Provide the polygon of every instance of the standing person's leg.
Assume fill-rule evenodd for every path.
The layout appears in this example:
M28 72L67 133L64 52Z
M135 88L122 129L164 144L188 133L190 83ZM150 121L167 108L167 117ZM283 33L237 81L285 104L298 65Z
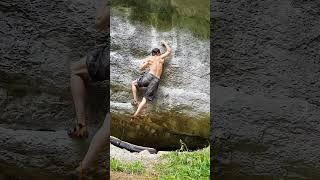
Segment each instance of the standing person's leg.
M71 65L71 72L70 85L75 109L76 113L76 120L77 125L75 129L71 132L69 132L69 135L80 136L87 136L86 123L86 113L85 109L86 103L86 98L87 94L86 89L86 85L89 79L89 76L85 58L82 58L81 60Z
M110 137L110 131L109 126L110 120L110 116L108 113L106 116L103 124L97 132L93 138L91 142L88 150L78 169L80 172L81 173L86 170L91 166L93 162L97 160L99 153L103 151L107 145L108 140L107 142L109 135Z
M87 81L94 82L101 82L105 80L109 80L109 71L108 73L109 66L109 62L106 56L106 46L101 46L88 53L87 57L84 62L86 65L87 77ZM108 144L107 140L109 135L109 124L110 118L108 113L105 118L104 122L101 128L97 132L92 139L88 150L84 158L81 162L79 167L77 169L79 173L80 170L80 177L82 177L84 171L86 171L90 166L97 158L100 151L104 150L104 146ZM81 101L80 105L84 105L85 105L85 101ZM81 106L79 107L85 107Z

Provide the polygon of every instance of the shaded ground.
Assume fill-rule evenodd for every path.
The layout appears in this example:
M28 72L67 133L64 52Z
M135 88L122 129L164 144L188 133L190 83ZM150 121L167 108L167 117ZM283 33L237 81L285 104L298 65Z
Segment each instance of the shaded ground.
M93 133L91 133L89 138L84 140L78 140L69 138L66 131L42 131L20 130L15 130L3 128L0 127L0 140L1 144L0 159L0 175L4 175L9 178L18 178L23 177L29 179L69 179L73 176L73 172L82 159L88 148ZM106 172L104 165L107 160L105 157L107 153L103 152L100 157L100 162L94 164L93 168L97 168L94 172L88 175L96 176L95 179L107 173ZM90 131L95 132L93 128ZM19 171L19 175L15 173Z

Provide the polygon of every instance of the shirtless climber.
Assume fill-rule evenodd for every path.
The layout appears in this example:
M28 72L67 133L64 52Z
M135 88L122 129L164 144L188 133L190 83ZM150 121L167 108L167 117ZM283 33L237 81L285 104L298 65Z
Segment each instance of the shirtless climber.
M109 19L110 13L108 3L108 1L104 0L97 0L97 5L96 28L98 32L96 41L96 45L95 49L89 52L86 57L75 63L71 64L71 76L70 80L72 97L73 97L74 105L76 113L76 124L74 128L67 133L71 137L79 137L79 138L88 136L88 132L86 124L86 109L85 111L86 103L86 85L91 82L96 82L100 81L109 80L109 58L108 41L110 20ZM92 164L98 158L98 154L106 148L108 143L109 135L109 129L110 117L108 113L104 120L103 124L94 136L91 142L88 150L85 156L76 171L80 173L80 178L83 179L83 173L87 171Z
M149 68L149 72L143 74L142 76L135 80L131 83L133 95L132 105L137 106L139 106L138 107L131 120L134 120L139 114L147 102L148 101L152 101L154 98L159 85L165 58L169 56L171 53L171 49L166 42L162 40L160 43L165 46L166 50L166 52L162 54L160 54L160 49L156 48L155 47L152 51L152 56L148 57L147 58L143 60L143 64L140 65L140 70L144 69ZM141 88L139 87L146 87L146 92L145 90L144 96L140 104L137 98L137 88Z

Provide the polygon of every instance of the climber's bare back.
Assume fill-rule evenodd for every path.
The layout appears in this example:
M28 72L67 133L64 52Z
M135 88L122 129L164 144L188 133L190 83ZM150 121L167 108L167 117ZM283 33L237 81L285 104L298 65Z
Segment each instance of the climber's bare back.
M165 53L161 54L160 55L160 50L157 48L153 49L152 52L152 56L149 57L145 59L142 65L140 65L140 69L149 68L149 73L155 76L160 79L160 77L162 73L163 66L165 58L166 58L170 55L171 51L171 49L168 45L163 39L160 43L161 43L161 45L165 46L166 50Z
M163 60L160 56L152 56L147 59L146 60L147 64L148 62L149 72L150 73L154 75L160 79L160 75L161 77L164 62L164 58Z

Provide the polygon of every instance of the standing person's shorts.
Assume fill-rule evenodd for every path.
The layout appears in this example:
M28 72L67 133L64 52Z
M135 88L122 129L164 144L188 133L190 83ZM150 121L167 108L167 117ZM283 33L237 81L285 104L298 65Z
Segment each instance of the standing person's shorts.
M109 76L110 71L109 68L109 62L108 53L109 55L108 49L106 45L102 46L100 46L89 52L86 59L86 63L89 75L91 80L94 82L107 80L107 79Z
M152 74L150 73L144 73L142 76L137 79L137 83L138 87L147 87L146 92L145 90L144 96L147 100L152 101L155 97L160 81L160 79Z

